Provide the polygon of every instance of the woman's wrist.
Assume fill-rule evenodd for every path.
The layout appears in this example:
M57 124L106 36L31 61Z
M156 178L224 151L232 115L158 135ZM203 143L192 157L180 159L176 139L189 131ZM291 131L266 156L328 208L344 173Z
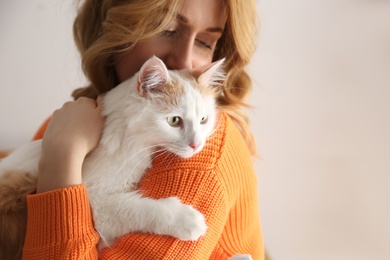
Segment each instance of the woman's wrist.
M78 185L82 183L82 166L84 158L83 156L80 156L75 153L65 153L60 154L47 154L49 155L42 154L39 164L38 170L38 174L37 193L39 193L73 186Z

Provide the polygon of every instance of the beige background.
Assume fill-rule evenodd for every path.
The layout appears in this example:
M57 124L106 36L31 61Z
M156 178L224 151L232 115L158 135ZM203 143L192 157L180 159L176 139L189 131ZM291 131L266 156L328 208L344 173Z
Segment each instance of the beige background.
M390 41L390 1L378 0L271 0L258 2L258 9L262 19L258 48L253 61L249 69L254 81L254 91L250 102L254 107L254 111L249 111L261 158L255 164L259 179L261 215L267 249L273 259L279 260L343 259L370 259L380 260L390 259ZM74 14L74 1L15 0L0 2L0 149L12 149L29 140L42 121L55 109L68 99L72 89L82 84L83 80L71 33L71 25Z

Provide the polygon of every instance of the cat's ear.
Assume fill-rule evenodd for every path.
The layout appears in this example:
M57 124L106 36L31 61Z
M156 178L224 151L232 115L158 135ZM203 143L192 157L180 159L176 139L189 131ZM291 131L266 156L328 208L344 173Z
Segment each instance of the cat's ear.
M144 63L139 72L138 76L137 91L142 95L148 92L153 91L158 91L159 87L165 85L169 80L169 74L167 69L164 63L160 59L154 56L148 60Z
M225 78L225 73L222 66L225 59L225 58L222 59L207 65L197 68L192 71L192 75L196 78L197 78L198 83L206 86L210 86L215 87L221 85L221 83Z

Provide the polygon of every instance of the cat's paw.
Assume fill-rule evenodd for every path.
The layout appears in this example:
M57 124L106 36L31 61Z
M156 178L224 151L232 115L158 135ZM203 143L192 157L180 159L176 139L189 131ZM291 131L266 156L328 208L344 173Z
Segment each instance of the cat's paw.
M207 227L203 214L190 205L186 205L181 202L177 197L173 197L162 199L166 203L167 203L171 209L171 223L168 233L172 236L184 241L196 240L206 233Z

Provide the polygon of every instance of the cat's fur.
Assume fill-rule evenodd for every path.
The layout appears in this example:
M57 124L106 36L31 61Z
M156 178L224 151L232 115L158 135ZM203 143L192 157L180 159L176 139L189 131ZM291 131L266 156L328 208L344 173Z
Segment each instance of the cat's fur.
M119 85L104 96L102 114L107 118L100 144L86 157L83 166L83 182L87 186L89 197L93 212L94 224L101 237L100 249L112 244L116 238L130 232L138 231L173 236L182 240L196 240L206 232L207 227L203 215L191 206L183 204L175 197L156 199L144 197L135 189L146 169L150 167L153 154L157 151L167 151L184 158L191 157L202 149L214 126L216 115L214 92L214 86L219 84L224 76L221 68L222 60L217 62L206 68L195 70L169 71L160 59L153 57L146 62L135 76ZM41 141L35 141L15 151L0 163L0 259L8 259L13 254L20 256L24 238L26 222L26 195L35 192L38 162L41 150Z

